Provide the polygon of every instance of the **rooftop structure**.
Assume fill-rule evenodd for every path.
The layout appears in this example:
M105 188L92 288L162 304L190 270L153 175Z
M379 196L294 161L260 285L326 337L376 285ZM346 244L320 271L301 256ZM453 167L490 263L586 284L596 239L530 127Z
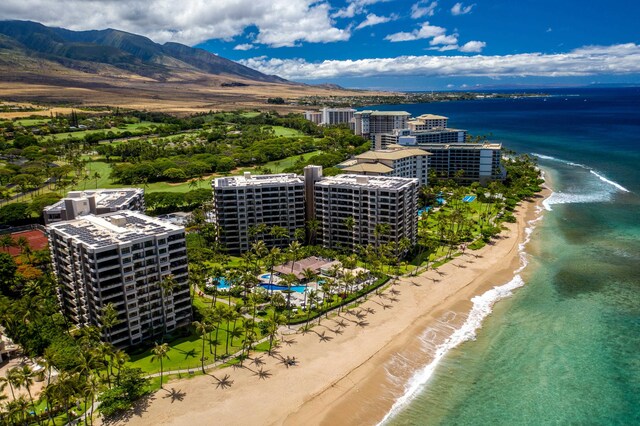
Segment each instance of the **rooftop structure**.
M430 114L423 114L418 117L407 122L408 129L412 131L419 131L433 129L443 129L447 127L448 121L448 117L438 115Z
M431 129L415 130L407 129L395 130L388 133L376 135L372 140L372 148L375 150L386 149L390 145L397 144L407 146L415 146L419 147L425 144L436 143L464 143L468 132L465 130L449 128L429 128Z
M54 204L44 208L43 213L45 224L48 224L66 220L71 220L83 215L92 214L102 214L122 210L135 210L144 212L145 208L144 203L144 190L140 188L120 188L118 189L101 189L69 192L66 197Z
M100 325L104 309L107 304L112 304L116 309L120 323L104 334L105 339L119 347L138 344L143 340L191 323L191 316L185 236L184 228L137 212L124 210L99 216L90 214L71 221L60 222L48 225L49 243L55 273L59 283L59 298L64 311L77 326ZM165 290L159 284L164 281L172 281L172 291Z

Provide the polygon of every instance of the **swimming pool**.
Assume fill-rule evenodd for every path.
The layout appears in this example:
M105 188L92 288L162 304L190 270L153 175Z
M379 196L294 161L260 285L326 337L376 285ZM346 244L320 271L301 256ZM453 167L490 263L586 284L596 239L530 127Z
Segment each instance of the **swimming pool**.
M212 278L208 284L207 282L207 287L214 287L214 281L218 281L217 289L221 289L224 290L229 289L230 286L227 280L223 277L219 277L217 278Z
M282 291L287 290L287 286L282 286L271 284L261 284L259 285L267 290L276 291ZM298 293L303 293L305 290L305 286L301 286L300 285L296 286L291 286L291 290Z

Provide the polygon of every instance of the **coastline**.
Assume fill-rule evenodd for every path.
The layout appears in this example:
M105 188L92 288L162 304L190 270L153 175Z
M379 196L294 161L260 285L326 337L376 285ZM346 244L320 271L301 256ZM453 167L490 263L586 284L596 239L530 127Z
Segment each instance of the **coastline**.
M417 277L406 277L385 291L386 297L373 295L359 308L375 310L373 314L361 309L365 317L358 325L355 316L343 313L338 317L325 319L309 333L288 336L279 351L279 357L295 357L299 365L287 367L276 357L257 354L265 364L261 368L247 361L246 368L216 370L207 375L172 382L138 407L132 415L118 424L209 424L212 420L227 425L262 424L375 424L381 421L405 390L405 385L417 370L431 361L424 354L443 342L464 323L473 306L471 299L495 287L509 282L520 265L520 245L528 238L527 227L539 214L542 202L551 192L545 188L536 201L523 203L516 210L516 223L504 225L509 229L490 244L477 251L456 258L434 271L430 270ZM234 383L226 389L218 389L213 375L219 378L228 374ZM261 369L269 372L269 377L262 379L255 374Z

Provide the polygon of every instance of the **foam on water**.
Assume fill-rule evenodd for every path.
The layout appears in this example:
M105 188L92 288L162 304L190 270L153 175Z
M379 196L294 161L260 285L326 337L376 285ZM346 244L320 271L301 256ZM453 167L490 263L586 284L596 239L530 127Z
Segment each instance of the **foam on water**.
M618 183L607 178L597 171L583 164L573 162L546 155L535 153L530 153L533 155L541 159L559 162L570 166L579 167L589 171L590 173L594 175L603 182L608 184L623 192L631 192L623 186Z
M457 329L441 344L435 347L433 354L433 360L428 364L420 368L409 380L405 387L404 392L394 403L391 409L380 422L379 425L383 425L405 407L424 389L436 368L449 351L455 348L465 341L474 340L476 336L476 332L481 326L484 319L491 314L494 304L500 300L512 296L512 291L526 284L519 273L528 265L527 255L524 250L535 228L535 223L544 217L540 214L536 219L529 221L528 226L525 230L525 240L519 244L519 252L521 263L519 268L514 271L514 276L512 280L503 285L495 287L482 294L471 299L473 305L466 320L461 327ZM393 380L395 376L389 373L389 377ZM422 337L426 337L426 331Z

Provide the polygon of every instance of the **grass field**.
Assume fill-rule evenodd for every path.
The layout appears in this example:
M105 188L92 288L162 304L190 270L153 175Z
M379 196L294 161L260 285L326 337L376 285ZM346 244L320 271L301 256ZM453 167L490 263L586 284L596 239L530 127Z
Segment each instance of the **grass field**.
M47 119L19 119L12 122L16 125L27 127L38 126L46 124L51 120Z
M43 136L43 138L52 138L55 140L59 140L64 139L68 137L77 138L84 138L85 135L97 133L102 132L106 133L110 131L117 135L122 133L128 131L132 132L144 127L149 127L156 124L151 122L142 122L138 123L127 124L121 128L100 129L94 130L87 130L72 132L67 132Z
M293 166L301 157L305 160L309 158L322 153L322 151L319 150L307 153L301 155L297 155L274 161L266 163L263 167L270 169L272 172L277 173L281 172L286 169Z
M305 134L297 130L281 126L270 126L274 131L276 136L293 137L301 136L305 136Z

